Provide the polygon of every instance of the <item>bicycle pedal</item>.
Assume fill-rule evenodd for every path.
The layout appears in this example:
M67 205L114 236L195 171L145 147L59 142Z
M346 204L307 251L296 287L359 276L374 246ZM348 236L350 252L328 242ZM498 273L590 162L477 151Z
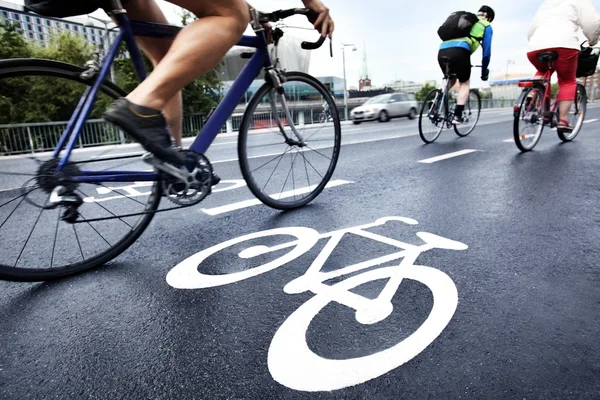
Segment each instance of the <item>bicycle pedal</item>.
M156 157L152 153L148 153L141 157L144 162L169 175L170 176L177 178L183 181L187 181L191 174L188 170L184 167L179 168L172 165L164 162Z

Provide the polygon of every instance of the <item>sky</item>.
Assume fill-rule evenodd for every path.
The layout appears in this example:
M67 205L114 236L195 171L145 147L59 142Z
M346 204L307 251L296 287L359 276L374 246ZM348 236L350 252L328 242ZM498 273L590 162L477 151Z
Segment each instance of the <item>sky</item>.
M526 58L527 48L527 30L542 0L423 0L419 1L401 0L375 0L369 1L347 0L322 0L329 7L336 26L333 39L334 49L334 58L329 58L329 45L311 53L310 73L319 76L343 76L341 43L354 44L357 48L356 53L346 47L346 72L349 86L357 86L362 64L363 53L366 51L370 76L375 86L382 86L394 80L409 80L419 82L430 80L441 81L441 72L437 63L437 54L440 42L437 30L451 12L458 10L477 11L484 1L496 11L496 18L493 23L494 35L492 49L491 76L501 78L506 75L507 65L509 74L519 73L530 74L534 71ZM258 10L267 11L301 6L301 0L251 0L251 4ZM180 9L174 5L158 0L169 21L178 25L180 19ZM318 33L290 28L289 34L316 40ZM291 26L311 27L304 17L295 17L285 21ZM474 86L482 86L478 73L474 69L473 78ZM480 64L481 49L472 58L473 64ZM592 0L598 10L599 0ZM98 11L93 15L102 16L103 11Z

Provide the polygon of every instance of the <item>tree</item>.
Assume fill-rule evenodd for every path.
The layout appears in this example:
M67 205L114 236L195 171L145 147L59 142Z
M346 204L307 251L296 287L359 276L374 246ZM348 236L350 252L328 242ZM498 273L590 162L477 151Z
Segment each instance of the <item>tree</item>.
M428 93L433 90L437 88L436 87L427 83L417 92L415 94L415 99L418 101L424 101Z

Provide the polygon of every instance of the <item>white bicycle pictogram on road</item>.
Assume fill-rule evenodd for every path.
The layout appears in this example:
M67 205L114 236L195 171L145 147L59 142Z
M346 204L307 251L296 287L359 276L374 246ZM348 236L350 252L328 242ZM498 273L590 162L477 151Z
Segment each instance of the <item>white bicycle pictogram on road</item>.
M225 285L241 281L268 272L286 264L306 253L321 239L330 239L304 275L290 282L285 286L284 291L289 294L312 292L315 296L308 300L287 318L273 337L268 354L268 366L271 374L276 381L292 389L304 391L330 391L360 384L382 375L410 361L434 341L450 321L457 307L458 295L455 284L447 274L434 268L414 264L419 255L431 249L464 250L468 248L465 244L426 232L418 232L417 236L425 243L420 245L408 244L367 230L394 221L416 226L417 220L400 217L379 218L374 223L322 234L313 229L304 227L279 228L250 234L230 240L197 253L174 267L167 275L167 283L177 289L199 289ZM404 279L415 280L428 287L433 296L433 307L427 318L418 329L399 343L383 351L369 355L350 359L326 359L314 353L307 344L306 334L314 317L330 303L335 302L355 310L356 321L364 325L377 323L387 318L393 311L392 299ZM289 252L268 263L244 271L221 275L210 275L199 273L199 266L205 259L226 248L251 240L283 235L294 237L293 241L273 246L251 246L239 253L239 258L248 259L290 248ZM328 272L322 272L323 266L343 237L348 233L396 247L400 250L391 254ZM370 299L350 291L366 283L385 279L389 280L377 298ZM363 270L369 270L332 284L324 284L329 280L357 273ZM401 260L399 264L390 264L397 260ZM386 264L380 269L371 269Z

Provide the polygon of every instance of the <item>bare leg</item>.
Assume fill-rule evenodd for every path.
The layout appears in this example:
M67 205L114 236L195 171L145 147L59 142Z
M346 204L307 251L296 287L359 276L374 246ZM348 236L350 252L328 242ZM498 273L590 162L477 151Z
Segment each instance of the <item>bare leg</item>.
M572 106L573 102L574 101L561 101L559 104L559 118L563 120L568 121L569 112Z
M127 10L129 18L134 20L167 24L167 20L155 1L141 0L129 0L127 3ZM171 133L175 141L176 145L181 146L182 130L182 97L181 92L177 92L166 104L162 110L169 125ZM149 58L155 68L167 53L173 42L171 39L162 39L138 37L135 39L139 46Z
M464 106L467 102L469 96L470 90L470 81L465 81L467 82L461 82L459 87L457 99L457 105L462 105Z
M221 0L217 2L208 0L170 0L175 4L194 12L200 19L185 27L178 35L167 53L158 64L150 76L128 95L127 99L136 104L158 110L165 110L171 99L187 84L208 71L216 65L230 48L235 45L242 35L249 22L249 15L246 3L241 0Z

